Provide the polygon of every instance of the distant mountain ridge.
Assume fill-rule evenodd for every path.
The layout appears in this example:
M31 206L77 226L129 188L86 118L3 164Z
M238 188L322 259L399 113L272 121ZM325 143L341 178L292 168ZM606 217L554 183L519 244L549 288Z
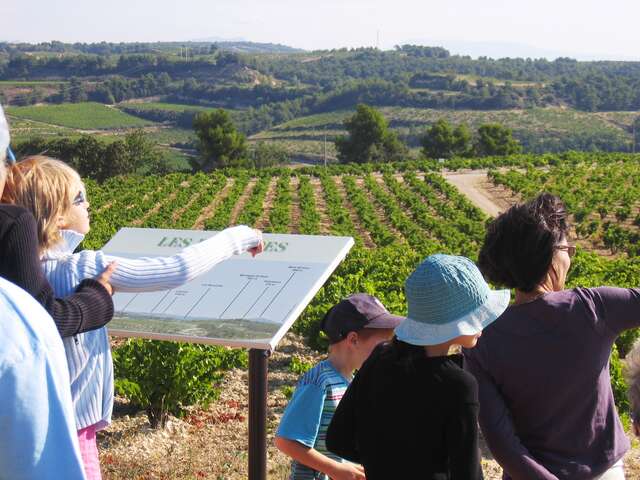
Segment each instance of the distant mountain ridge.
M220 49L240 53L283 53L285 54L305 52L305 50L280 44L252 42L238 39L226 40L222 40L215 37L195 40L193 42L211 42L216 44Z

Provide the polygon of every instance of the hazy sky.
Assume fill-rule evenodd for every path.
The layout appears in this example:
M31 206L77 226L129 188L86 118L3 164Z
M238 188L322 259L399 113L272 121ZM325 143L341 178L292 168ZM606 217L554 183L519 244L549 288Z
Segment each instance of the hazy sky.
M37 42L50 40L95 42L100 41L183 41L211 37L277 43L308 49L375 46L386 49L405 42L444 46L457 53L494 56L549 56L568 55L580 58L640 59L640 1L636 0L443 0L212 0L0 0L0 40Z

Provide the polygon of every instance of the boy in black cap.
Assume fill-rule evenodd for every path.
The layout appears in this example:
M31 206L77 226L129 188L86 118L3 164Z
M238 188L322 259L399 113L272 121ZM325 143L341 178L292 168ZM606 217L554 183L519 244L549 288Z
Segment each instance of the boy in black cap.
M361 466L348 463L327 451L325 443L326 432L336 407L350 383L353 371L360 368L377 344L392 338L394 328L405 318L390 314L378 299L368 294L359 293L350 296L331 308L322 320L321 328L330 340L328 359L322 361L303 375L299 381L293 396L284 413L276 435L275 443L278 449L293 459L290 480L319 480L366 479Z

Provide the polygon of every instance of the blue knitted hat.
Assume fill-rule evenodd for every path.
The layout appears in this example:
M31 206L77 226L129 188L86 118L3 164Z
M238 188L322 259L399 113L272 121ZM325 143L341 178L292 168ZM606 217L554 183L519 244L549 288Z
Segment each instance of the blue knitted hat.
M408 316L395 330L398 339L410 344L422 346L441 344L461 335L472 335L478 333L502 314L509 304L510 290L491 290L474 263L466 257L437 254L426 258L407 279L405 283L405 290L408 306Z

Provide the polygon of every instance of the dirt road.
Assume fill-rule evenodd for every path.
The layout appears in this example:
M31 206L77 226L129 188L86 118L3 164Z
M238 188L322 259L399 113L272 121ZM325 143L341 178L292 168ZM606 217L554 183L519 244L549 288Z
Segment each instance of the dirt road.
M454 172L442 173L446 180L453 185L475 205L491 217L495 217L511 206L511 203L506 198L498 196L491 192L491 185L487 178L487 173L484 169L470 172Z

